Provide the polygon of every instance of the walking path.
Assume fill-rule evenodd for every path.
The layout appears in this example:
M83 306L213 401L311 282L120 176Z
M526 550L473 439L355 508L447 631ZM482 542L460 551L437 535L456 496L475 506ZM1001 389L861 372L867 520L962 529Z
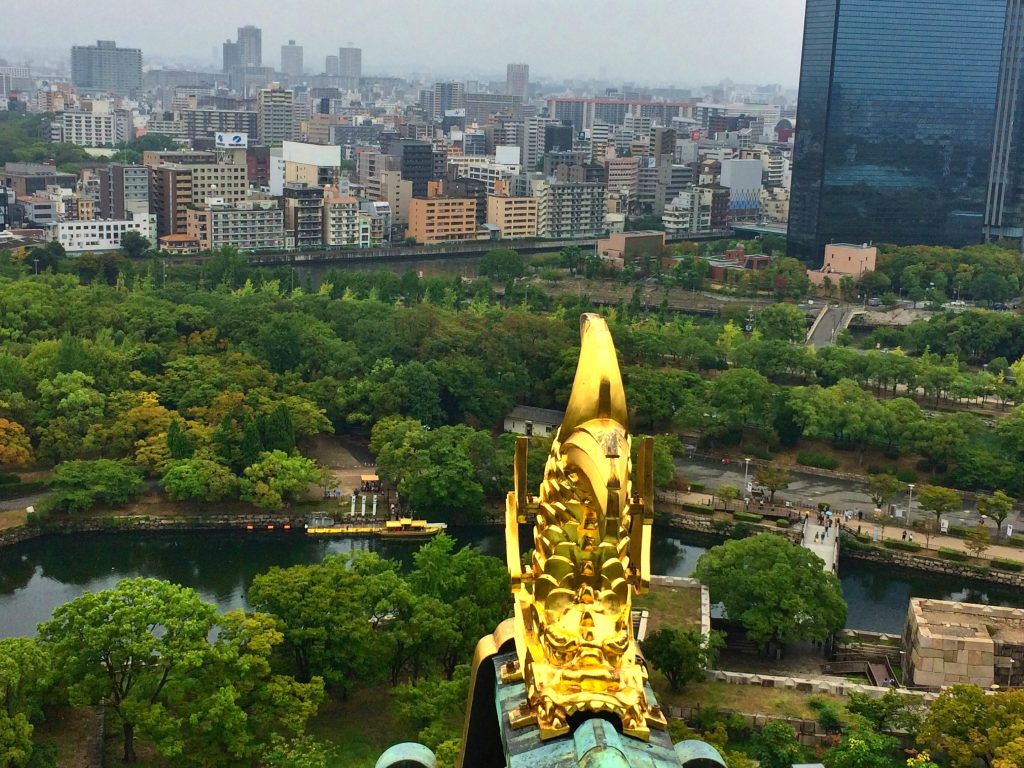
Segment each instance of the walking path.
M801 545L818 556L823 560L823 567L825 571L838 574L839 547L838 540L838 521L829 528L818 524L809 516L805 521Z

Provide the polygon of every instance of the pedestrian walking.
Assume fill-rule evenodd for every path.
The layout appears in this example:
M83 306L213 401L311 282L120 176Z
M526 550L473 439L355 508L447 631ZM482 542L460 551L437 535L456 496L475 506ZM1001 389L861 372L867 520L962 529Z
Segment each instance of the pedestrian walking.
M905 529L902 533L902 540L905 541L907 540L907 532Z

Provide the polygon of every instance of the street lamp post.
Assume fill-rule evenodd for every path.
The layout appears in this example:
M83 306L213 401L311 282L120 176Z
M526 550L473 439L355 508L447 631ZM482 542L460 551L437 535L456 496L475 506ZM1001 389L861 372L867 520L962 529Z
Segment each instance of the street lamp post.
M908 495L907 520L908 525L911 521L911 509L913 497L913 491L916 483L908 483L909 490Z
M744 474L744 495L749 497L750 493L750 486L748 480L748 474L750 461L750 458L744 458L745 465Z
M34 263L34 271L35 275L38 275L38 268L39 260L40 259L37 258L33 259Z

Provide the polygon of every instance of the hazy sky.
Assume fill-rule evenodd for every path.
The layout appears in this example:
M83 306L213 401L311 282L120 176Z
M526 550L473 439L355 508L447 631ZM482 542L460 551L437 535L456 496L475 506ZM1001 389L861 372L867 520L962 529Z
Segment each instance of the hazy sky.
M19 49L58 50L104 38L142 49L145 64L153 57L202 63L219 62L219 45L245 23L261 26L264 64L278 65L281 45L292 39L304 46L306 70L322 72L324 56L349 42L363 49L363 73L406 75L413 72L481 77L502 75L507 61L526 61L536 75L622 78L648 83L707 84L728 77L738 82L777 83L792 87L797 84L805 0L651 0L639 3L615 0L250 0L56 0L41 5L37 0L6 0L2 17L19 21L0 30L0 57L17 58Z

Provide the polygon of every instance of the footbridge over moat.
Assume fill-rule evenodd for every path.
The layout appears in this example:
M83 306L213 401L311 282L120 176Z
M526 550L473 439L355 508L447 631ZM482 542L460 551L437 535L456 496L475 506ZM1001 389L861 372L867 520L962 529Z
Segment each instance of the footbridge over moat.
M805 521L800 545L817 555L823 560L823 566L824 570L838 575L839 553L839 525L837 520L828 528L822 525L818 525L812 518L808 517Z

